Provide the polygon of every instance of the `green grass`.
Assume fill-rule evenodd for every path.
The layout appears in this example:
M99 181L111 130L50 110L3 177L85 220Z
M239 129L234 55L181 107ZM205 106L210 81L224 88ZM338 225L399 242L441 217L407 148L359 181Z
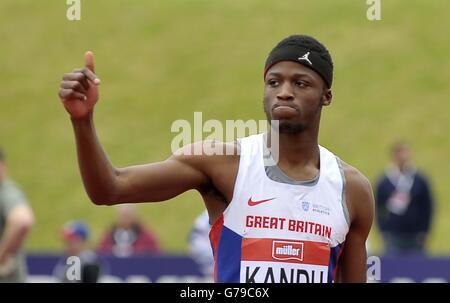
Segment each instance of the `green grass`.
M82 20L69 22L65 17L67 6L64 1L2 0L0 4L0 103L0 144L7 149L11 176L25 188L38 219L27 244L29 250L54 250L62 248L57 233L63 222L73 218L83 218L92 226L94 244L115 215L114 208L95 206L89 202L82 185L77 166L72 128L56 94L62 74L83 64L83 52L89 49L95 52L98 75L102 78L101 99L96 109L96 125L102 143L115 165L120 166L161 160L170 155L171 123L177 119L193 120L193 111L203 111L203 119L262 119L262 68L267 53L282 38L294 32L315 35L329 47L335 62L334 103L323 112L320 142L357 167L373 181L385 166L389 144L400 137L412 143L416 164L431 176L438 204L430 245L433 254L449 254L450 247L447 233L450 229L449 179L450 163L446 160L450 152L450 142L447 135L449 116L450 41L444 33L450 26L447 16L450 8L446 0L382 1L382 21L367 21L365 1L344 0L274 1L246 0L137 1L114 0L82 1ZM161 238L165 249L172 251L185 251L188 231L194 218L204 208L200 196L190 191L166 203L140 205L142 216ZM371 235L371 245L376 251L381 248L375 227Z

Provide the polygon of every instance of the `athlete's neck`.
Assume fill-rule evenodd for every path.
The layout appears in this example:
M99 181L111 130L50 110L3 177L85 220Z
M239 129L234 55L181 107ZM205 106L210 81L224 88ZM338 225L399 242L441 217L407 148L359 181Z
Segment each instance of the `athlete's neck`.
M282 133L278 134L278 155L276 148L269 147L271 151L273 158L277 160L277 165L290 177L298 181L310 180L318 175L320 164L320 152L318 144L317 133L313 132L304 131L296 134L290 134ZM272 142L272 136L270 132L268 134L268 142ZM274 143L268 143L271 145Z

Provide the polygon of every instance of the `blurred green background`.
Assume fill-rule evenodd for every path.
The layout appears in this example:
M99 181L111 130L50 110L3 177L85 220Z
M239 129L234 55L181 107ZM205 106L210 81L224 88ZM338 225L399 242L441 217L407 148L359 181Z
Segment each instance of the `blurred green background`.
M251 0L138 0L81 0L81 21L66 20L67 1L1 0L0 5L0 143L7 151L10 176L23 187L32 203L37 220L27 244L29 250L57 250L62 248L57 232L64 222L74 218L87 220L93 230L93 245L115 216L115 208L91 205L84 191L78 170L71 124L57 96L58 87L62 74L82 65L85 50L95 51L96 70L102 80L100 101L95 112L98 134L110 158L117 167L160 160L170 156L171 124L176 119L193 120L193 111L203 111L203 119L264 119L262 107L262 69L267 54L278 41L290 34L303 33L315 36L329 48L335 62L334 103L323 112L320 143L332 150L347 162L357 167L374 182L388 161L388 149L393 140L404 139L412 144L416 165L431 176L437 204L430 244L431 253L450 254L450 203L449 170L450 141L447 134L449 117L450 41L445 33L450 28L448 0L382 1L382 21L367 21L365 0L295 0L273 1ZM143 219L160 237L164 248L169 251L186 251L187 235L194 218L204 208L198 193L188 192L168 202L139 206ZM375 224L370 237L370 247L374 253L381 249Z

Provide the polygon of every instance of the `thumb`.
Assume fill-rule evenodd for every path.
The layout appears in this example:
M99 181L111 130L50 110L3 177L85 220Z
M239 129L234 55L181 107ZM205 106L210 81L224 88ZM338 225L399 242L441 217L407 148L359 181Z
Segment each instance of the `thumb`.
M85 67L89 69L94 72L94 56L92 51L87 51L85 54Z
M91 73L90 78L88 74L88 76L93 82L98 85L100 83L100 79L97 78L94 73L95 72L94 59L94 55L92 51L87 51L85 54L85 67L89 70L93 72Z

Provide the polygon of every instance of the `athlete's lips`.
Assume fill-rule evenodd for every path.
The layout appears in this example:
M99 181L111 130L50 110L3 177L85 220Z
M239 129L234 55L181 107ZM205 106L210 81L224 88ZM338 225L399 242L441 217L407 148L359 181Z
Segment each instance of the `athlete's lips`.
M272 117L277 120L282 119L291 119L296 117L299 115L299 111L295 106L294 104L290 103L284 103L278 102L272 106Z
M298 108L293 105L294 104L288 103L277 103L272 106L272 110L273 110L277 108L283 109L281 108L290 109L295 109L293 110L298 111Z

